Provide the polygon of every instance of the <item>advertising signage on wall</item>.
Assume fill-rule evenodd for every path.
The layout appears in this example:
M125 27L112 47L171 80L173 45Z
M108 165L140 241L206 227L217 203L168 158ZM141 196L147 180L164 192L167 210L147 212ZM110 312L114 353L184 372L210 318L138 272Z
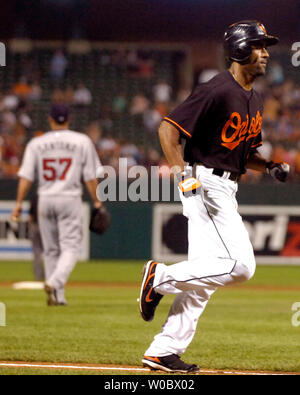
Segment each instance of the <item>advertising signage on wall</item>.
M21 220L18 222L12 222L10 216L14 206L14 201L0 201L0 259L11 260L31 260L33 256L32 251L31 242L29 238L29 211L30 203L26 201L22 206L23 210ZM89 259L89 232L88 225L89 227L90 209L88 203L83 203L82 209L83 211L83 241L80 252L80 259L85 260Z
M239 210L249 234L255 253L256 259L258 264L300 264L300 206L253 206L241 205ZM152 250L153 258L165 262L175 262L187 259L187 229L188 227L187 220L182 214L182 206L175 204L157 204L154 209L153 214L153 227Z

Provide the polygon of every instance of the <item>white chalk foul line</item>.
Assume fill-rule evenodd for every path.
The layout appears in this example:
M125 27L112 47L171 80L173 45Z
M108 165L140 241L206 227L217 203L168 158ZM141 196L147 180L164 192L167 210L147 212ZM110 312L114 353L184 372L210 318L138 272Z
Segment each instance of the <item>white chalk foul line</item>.
M0 367L13 368L34 368L57 369L85 370L90 371L121 371L144 372L151 372L151 370L147 368L128 367L102 366L69 365L63 364L51 364L25 363L21 363L0 362ZM238 375L292 375L298 373L291 373L277 372L279 373L271 372L259 372L233 371L211 370L200 370L199 373L206 374L204 373L211 374Z
M0 367L16 367L21 368L19 367L28 368L36 368L57 369L62 369L83 370L96 370L100 371L104 370L129 371L139 371L148 372L151 370L150 369L123 367L116 367L100 366L94 367L96 366L86 366L68 365L46 364L23 363L22 363L0 363Z

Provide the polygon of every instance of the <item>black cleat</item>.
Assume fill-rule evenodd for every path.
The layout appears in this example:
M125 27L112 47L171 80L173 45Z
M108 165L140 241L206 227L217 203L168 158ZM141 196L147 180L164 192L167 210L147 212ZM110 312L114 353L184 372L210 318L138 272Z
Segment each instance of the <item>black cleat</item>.
M182 361L179 356L175 354L172 354L167 356L161 357L157 357L145 356L142 360L143 366L148 367L152 370L160 370L171 373L195 373L199 372L199 367L194 364L187 364Z
M156 268L158 263L150 259L144 266L142 282L140 293L140 300L139 298L140 306L140 312L142 317L145 321L149 321L153 320L155 311L156 308L163 296L160 294L154 291L153 286Z
M57 304L57 300L56 293L55 289L51 286L47 284L46 283L44 288L48 298L47 301L47 305L50 306L56 306Z

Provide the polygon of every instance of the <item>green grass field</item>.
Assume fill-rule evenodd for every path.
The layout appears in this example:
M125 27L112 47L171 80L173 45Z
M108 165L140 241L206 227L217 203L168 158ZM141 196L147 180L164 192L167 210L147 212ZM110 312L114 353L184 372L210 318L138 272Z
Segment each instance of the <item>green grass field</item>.
M50 308L45 305L45 296L43 291L22 290L13 290L9 282L32 280L30 263L0 262L0 302L6 303L7 325L0 328L0 361L22 361L132 365L141 365L141 357L155 334L159 332L172 301L172 296L165 297L158 308L154 321L147 323L140 318L137 300L143 262L139 261L109 262L100 263L92 262L78 264L70 279L73 285L67 288L68 306ZM299 344L300 328L292 325L292 304L300 300L300 267L267 267L259 266L253 279L244 285L220 289L214 294L198 324L198 331L184 358L187 362L196 363L203 369L232 369L300 372L300 349ZM0 374L121 374L116 372L104 372L63 371L59 369L54 371L0 367Z

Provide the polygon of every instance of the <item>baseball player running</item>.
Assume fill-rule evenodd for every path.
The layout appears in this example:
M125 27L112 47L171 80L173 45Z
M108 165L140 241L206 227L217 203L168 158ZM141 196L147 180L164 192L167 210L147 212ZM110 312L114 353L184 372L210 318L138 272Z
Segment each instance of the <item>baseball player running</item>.
M49 121L52 130L39 137L33 138L28 144L25 151L22 164L18 174L20 178L18 188L16 205L12 213L12 219L16 220L21 216L22 202L30 188L37 174L38 182L38 217L44 250L45 274L46 278L45 285L49 306L66 304L64 288L68 278L76 263L82 239L81 197L82 193L82 178L94 203L94 208L99 208L101 204L96 195L97 182L96 171L101 164L92 142L88 136L74 131L69 130L69 111L65 105L54 105L51 110Z
M278 43L278 38L267 34L265 27L257 21L241 21L230 26L224 36L224 46L227 59L231 62L229 69L219 74L208 82L198 85L189 97L161 122L159 135L162 148L171 167L176 171L184 215L188 218L188 239L189 243L188 260L171 265L150 261L145 265L140 295L140 310L143 320L152 321L156 308L164 294L177 294L161 332L155 338L142 359L143 364L151 368L171 372L197 372L200 368L193 364L184 363L180 358L191 342L195 333L198 320L205 308L212 294L220 287L248 280L254 275L256 263L249 236L238 213L236 197L239 177L249 169L266 172L279 181L285 181L289 171L289 164L268 162L258 154L257 148L262 144L261 130L262 122L262 99L252 86L256 78L265 74L269 55L266 47ZM182 155L180 140L181 136L185 139L184 154Z

